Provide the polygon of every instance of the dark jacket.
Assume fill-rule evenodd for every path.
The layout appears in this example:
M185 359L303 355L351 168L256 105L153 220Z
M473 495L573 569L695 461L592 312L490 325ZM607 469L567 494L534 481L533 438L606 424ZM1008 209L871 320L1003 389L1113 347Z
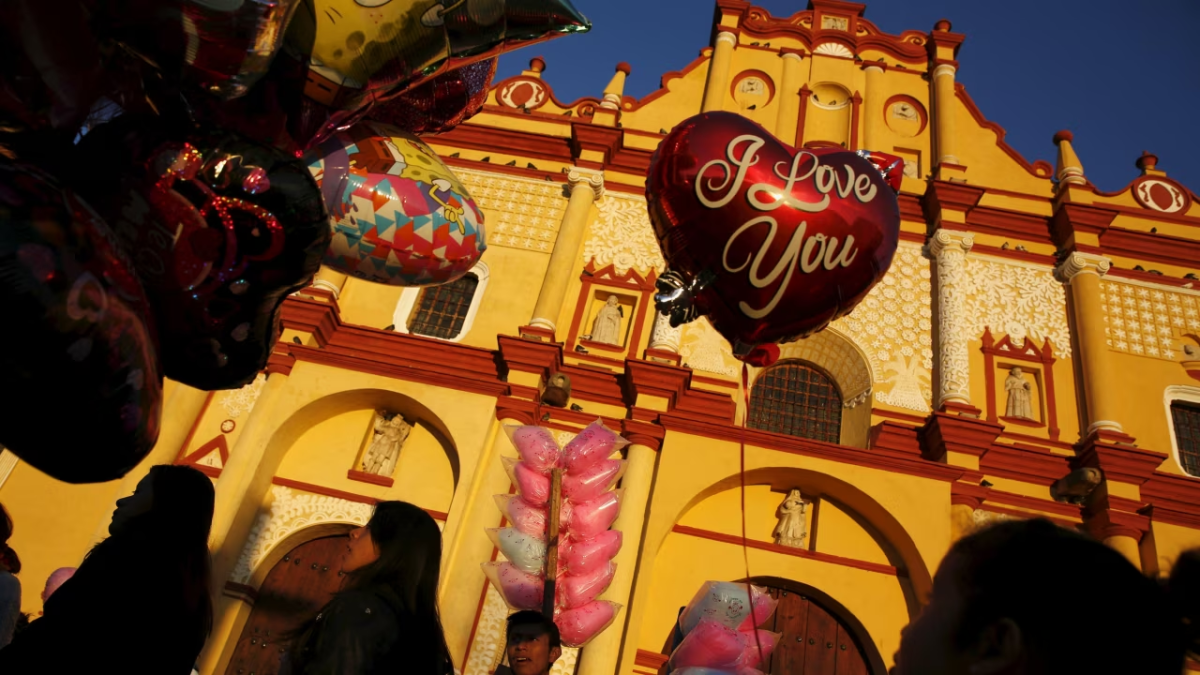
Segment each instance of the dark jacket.
M207 618L185 610L178 601L177 580L169 574L169 561L157 556L131 562L123 552L97 549L81 564L76 574L59 588L44 605L44 616L31 622L8 646L0 650L0 672L4 675L30 673L120 673L124 675L189 675L203 644Z
M401 673L416 675L446 675L453 672L452 666L441 652L441 640L436 625L425 625L404 608L404 604L388 586L378 588L342 591L325 606L314 621L297 640L297 644L283 665L280 675L377 675Z

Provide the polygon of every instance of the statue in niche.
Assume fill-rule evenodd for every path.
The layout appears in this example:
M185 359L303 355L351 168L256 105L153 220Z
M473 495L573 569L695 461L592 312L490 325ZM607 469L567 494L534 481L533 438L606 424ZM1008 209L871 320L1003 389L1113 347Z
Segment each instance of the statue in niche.
M798 489L792 489L780 507L780 520L773 533L777 544L797 548L802 548L806 545L807 531L806 515L809 504L803 500Z
M373 440L363 459L363 472L389 477L394 473L402 446L411 431L411 427L400 414L379 410L375 412Z
M596 315L593 325L591 335L587 337L590 341L620 346L622 344L621 337L621 321L623 317L623 309L620 305L618 296L610 295L605 304Z
M1020 367L1013 367L1005 381L1005 387L1007 395L1006 417L1034 420L1031 401L1031 383L1026 380Z

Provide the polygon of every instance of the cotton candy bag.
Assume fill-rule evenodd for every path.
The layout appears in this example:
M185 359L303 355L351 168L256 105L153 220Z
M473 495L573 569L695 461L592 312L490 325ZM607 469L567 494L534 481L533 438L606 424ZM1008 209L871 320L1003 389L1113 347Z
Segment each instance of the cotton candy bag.
M546 538L548 526L548 509L544 507L538 507L531 504L518 495L507 494L494 496L497 505L501 512L515 528L523 533L542 538ZM570 523L573 510L571 503L564 501L560 510L560 528L564 528Z
M561 451L558 444L551 431L547 428L534 425L507 425L503 428L517 451L522 461L526 462L535 471L545 473L560 466L561 456Z
M547 545L545 541L535 536L524 533L514 527L507 528L491 528L487 530L488 536L509 562L519 569L525 572L535 574L541 573L545 567L547 552Z
M709 581L704 584L685 608L680 618L681 629L686 636L702 619L715 620L732 629L738 628L750 616L752 603L746 583ZM760 592L766 594L765 589L759 588Z
M587 502L580 503L573 506L569 525L567 531L570 538L576 541L583 541L595 538L610 528L619 513L621 490L604 492L601 496Z
M502 458L503 465L513 484L517 486L518 492L528 503L538 506L545 506L549 502L551 495L551 476L535 471L528 463L511 458Z
M609 563L587 574L567 574L557 578L555 603L564 608L571 609L589 604L608 588L614 576L616 568L614 563Z
M583 470L569 470L563 475L562 484L563 497L577 503L584 502L594 499L613 486L621 477L625 470L626 462L622 460L603 460Z
M613 431L604 426L601 420L597 420L583 430L563 448L562 461L568 472L580 472L605 459L626 446L629 442Z
M607 530L593 538L581 541L569 540L565 542L560 542L559 555L559 563L571 574L584 575L604 566L608 561L612 560L621 548L623 537L622 532L615 530Z
M490 562L482 564L483 572L511 608L521 610L541 610L544 592L544 581L542 577L519 570L510 562Z
M746 648L744 638L737 630L713 619L705 618L698 621L694 627L688 632L672 654L669 661L672 669L681 669L691 667L702 667L729 670L736 668Z
M569 647L582 647L611 624L622 605L607 601L595 601L578 608L564 610L556 615L554 622L558 626L563 644Z
M751 586L751 594L753 610L737 628L741 631L748 631L762 625L771 618L779 601L772 597L765 588L757 586Z

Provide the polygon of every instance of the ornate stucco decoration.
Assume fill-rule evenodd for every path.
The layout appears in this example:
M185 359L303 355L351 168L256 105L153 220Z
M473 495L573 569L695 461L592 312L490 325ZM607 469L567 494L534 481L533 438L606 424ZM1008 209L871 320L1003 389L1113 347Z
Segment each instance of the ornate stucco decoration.
M978 339L987 327L995 334L1005 333L1013 337L1014 343L1027 337L1040 342L1048 338L1052 341L1055 353L1069 359L1072 353L1071 338L1067 312L1065 290L1056 279L1052 269L1008 260L971 256L966 260L964 281L962 285L965 295L964 305L968 321L966 327L972 339Z
M872 383L871 370L863 355L848 338L844 337L837 329L829 328L806 339L780 345L780 359L796 359L810 362L822 368L833 377L843 397L843 405L848 408L853 408L869 399Z
M238 389L220 393L220 402L229 419L236 419L250 412L258 398L266 381L266 374L260 374L253 382Z
M456 168L455 173L483 209L487 211L488 244L549 253L553 248L567 202L560 183L534 180L460 168Z
M733 356L727 341L712 327L707 318L701 318L684 326L679 351L683 364L693 369L730 377L736 376L740 370L740 364Z
M1180 340L1185 334L1200 334L1200 293L1151 285L1104 279L1101 284L1101 300L1109 346L1112 350L1152 358L1174 360L1193 357L1184 352L1184 345Z
M646 201L641 198L628 198L611 195L597 206L599 214L584 245L583 253L584 263L592 262L598 269L611 264L618 275L624 275L632 268L645 277L652 270L659 274L666 267L657 240L647 214Z

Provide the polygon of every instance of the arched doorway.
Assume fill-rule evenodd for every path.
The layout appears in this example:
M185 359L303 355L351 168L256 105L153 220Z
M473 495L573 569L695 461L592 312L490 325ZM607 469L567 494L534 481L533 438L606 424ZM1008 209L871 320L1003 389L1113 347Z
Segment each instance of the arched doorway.
M253 608L235 648L234 654L226 671L227 675L277 675L281 657L287 648L286 635L313 617L330 600L341 584L340 560L348 539L345 534L311 540L294 548L271 569L260 588Z
M757 577L750 580L753 585L766 587L778 603L775 613L760 629L782 634L769 661L758 668L767 675L886 675L886 667L877 649L862 624L839 603L815 588L789 580L772 577ZM669 655L679 641L677 626L668 640L664 654ZM665 672L668 667L664 664L659 673Z

